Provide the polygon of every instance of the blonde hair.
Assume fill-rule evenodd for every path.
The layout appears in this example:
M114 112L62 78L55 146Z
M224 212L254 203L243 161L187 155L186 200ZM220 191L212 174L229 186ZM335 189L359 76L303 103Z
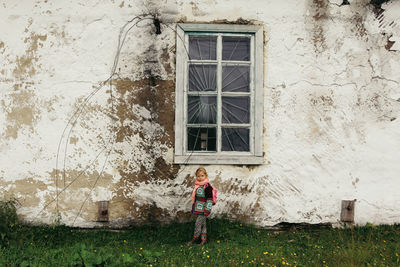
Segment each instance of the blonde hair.
M208 174L206 170L204 169L206 168L201 167L197 169L195 173L197 177L198 173L203 172L207 177L208 175Z

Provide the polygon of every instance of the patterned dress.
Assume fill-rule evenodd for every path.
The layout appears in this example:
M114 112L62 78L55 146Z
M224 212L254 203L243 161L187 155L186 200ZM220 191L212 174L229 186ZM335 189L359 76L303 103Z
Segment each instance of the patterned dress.
M202 186L198 187L195 193L195 201L192 207L192 211L190 211L194 214L202 215L206 215L206 216L210 214L212 207L212 187L209 183Z

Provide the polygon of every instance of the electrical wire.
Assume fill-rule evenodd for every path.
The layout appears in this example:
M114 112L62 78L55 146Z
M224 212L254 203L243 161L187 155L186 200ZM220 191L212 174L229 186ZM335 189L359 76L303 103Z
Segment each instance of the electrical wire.
M114 103L112 85L113 77L118 75L116 72L122 48L131 29L136 26L137 27L139 23L145 20L153 20L156 18L151 14L143 14L133 18L125 23L120 29L116 54L114 60L110 76L89 94L75 111L68 121L61 134L57 149L55 174L56 196L46 204L37 215L38 216L52 203L56 200L56 211L59 212L59 196L64 192L75 182L89 169L94 166L101 154L108 149L108 150L100 171L80 207L73 221L75 225L76 220L80 215L85 204L91 193L97 184L108 162L109 157L113 150L116 139L115 136L116 135L114 117ZM112 124L111 125L111 135L107 142L93 160L75 177L67 184L66 179L66 162L68 150L68 140L78 120L84 113L85 108L93 96L97 94L108 82L110 91L111 113ZM64 186L60 191L59 186L59 168L58 170L61 146L65 137L65 142L62 177L64 182ZM189 60L191 60L189 53L183 38L179 34L178 32L167 24L160 21L158 22L175 32L182 43ZM182 164L184 167L179 170L175 175L176 178L185 170L188 165L188 163L194 152L194 148ZM154 172L160 174L165 175L165 172L161 171L155 166ZM184 191L178 198L182 198L185 193ZM198 136L196 138L195 144L197 144ZM109 149L107 147L111 144ZM68 132L66 136L67 129Z

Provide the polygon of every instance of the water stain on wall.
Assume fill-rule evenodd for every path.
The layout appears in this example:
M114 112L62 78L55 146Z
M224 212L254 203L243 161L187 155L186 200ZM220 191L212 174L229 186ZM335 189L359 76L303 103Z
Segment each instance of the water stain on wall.
M8 95L7 104L4 98L1 102L1 105L6 114L6 120L7 125L5 133L2 135L7 139L11 139L9 138L17 139L18 135L18 131L24 127L28 127L28 128L33 134L34 130L34 126L40 117L40 109L36 105L36 98L33 90L22 90L13 92Z
M152 183L157 181L170 180L176 177L180 167L169 162L166 162L163 156L159 154L160 151L159 144L172 148L174 139L174 107L175 85L174 81L170 80L163 80L149 72L144 79L133 81L127 78L113 81L116 93L116 119L121 126L116 129L116 142L121 143L128 142L130 137L134 135L138 135L140 139L138 143L147 154L151 156L154 162L154 167L148 170L145 165L140 166L139 171L135 171L129 166L137 162L128 159L124 159L117 168L121 177L120 181L116 186L116 196L111 203L111 209L116 202L121 203L117 210L124 209L127 217L131 216L136 221L153 221L157 219L168 218L171 216L171 212L158 207L155 203L145 204L139 205L131 195L131 191L138 186L140 182L148 183ZM142 124L146 120L152 125L159 125L157 130L153 132L153 136L147 136L146 131L142 128L133 127L130 123L125 122L133 122ZM135 104L149 111L150 117L141 117L141 115L133 113Z
M39 47L43 47L43 42L47 40L47 35L39 35L31 32L31 36L25 38L24 41L25 43L29 43L29 45L25 52L23 56L17 56L15 61L16 65L13 71L14 77L21 79L25 79L31 77L36 74L36 64L39 59L39 57L36 53Z
M315 52L320 53L327 49L326 40L324 30L324 26L325 22L328 18L329 10L328 1L322 0L310 0L309 3L311 14L313 21L311 22L312 26L311 34L312 36L311 38L313 42Z

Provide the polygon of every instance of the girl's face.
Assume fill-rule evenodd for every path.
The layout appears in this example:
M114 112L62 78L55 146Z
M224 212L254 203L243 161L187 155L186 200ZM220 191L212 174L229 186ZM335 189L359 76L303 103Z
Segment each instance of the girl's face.
M207 174L203 173L205 172L199 171L201 172L198 172L196 176L196 180L200 182L204 181L207 177L208 178Z

